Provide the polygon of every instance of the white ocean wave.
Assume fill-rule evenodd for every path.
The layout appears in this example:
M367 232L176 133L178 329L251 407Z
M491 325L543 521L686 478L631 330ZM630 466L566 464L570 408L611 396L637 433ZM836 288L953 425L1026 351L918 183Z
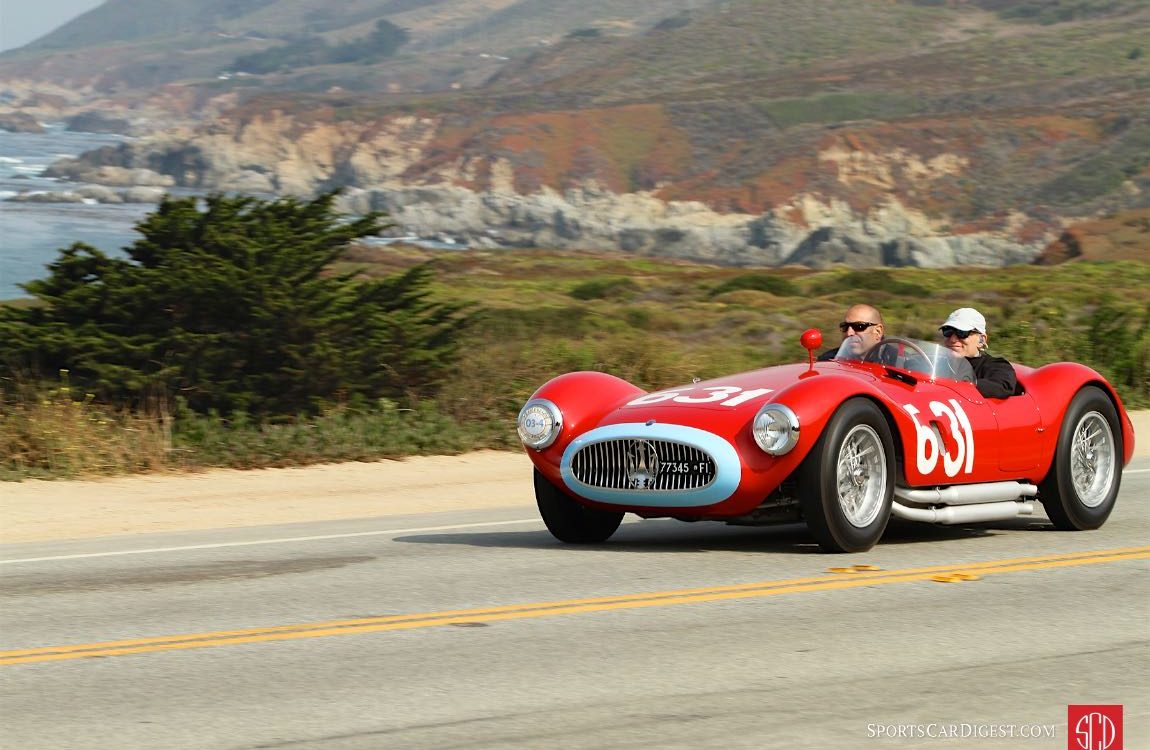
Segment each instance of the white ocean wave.
M0 190L0 201L6 200L10 198L14 197L18 195L18 193L14 191L4 190Z
M24 160L19 158L0 156L0 164L23 164Z

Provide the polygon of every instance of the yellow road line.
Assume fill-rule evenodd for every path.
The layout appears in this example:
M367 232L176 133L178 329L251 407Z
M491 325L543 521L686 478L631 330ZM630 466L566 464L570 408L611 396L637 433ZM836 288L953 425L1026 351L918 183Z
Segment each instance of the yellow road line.
M414 629L464 623L500 621L582 613L729 600L930 580L942 573L960 575L975 572L980 576L1150 558L1150 546L1145 546L961 564L943 565L888 571L859 572L847 577L840 575L809 577L724 586L701 588L457 610L373 617L246 629L5 651L0 651L0 665L19 664L279 641L352 634Z

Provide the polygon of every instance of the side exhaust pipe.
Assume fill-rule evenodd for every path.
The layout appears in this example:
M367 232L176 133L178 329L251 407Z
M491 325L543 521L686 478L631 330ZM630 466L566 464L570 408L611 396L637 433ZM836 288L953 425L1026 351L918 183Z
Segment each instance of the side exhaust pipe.
M892 514L901 519L946 525L1006 520L1033 513L1034 506L1032 501L1004 501L998 502L952 506L937 508L913 508L894 502L892 506Z
M993 503L1018 500L1024 497L1035 497L1039 488L1033 484L1011 481L963 485L954 485L942 488L918 489L895 487L894 494L898 499L921 505L960 505Z

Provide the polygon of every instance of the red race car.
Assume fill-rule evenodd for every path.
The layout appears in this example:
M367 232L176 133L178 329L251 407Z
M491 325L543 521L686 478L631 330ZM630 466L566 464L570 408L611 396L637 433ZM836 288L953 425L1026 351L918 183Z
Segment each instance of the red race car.
M1117 393L1098 372L1077 363L1056 363L1037 368L1015 366L1022 393L1005 399L985 398L977 391L969 362L938 344L890 336L863 354L856 336L847 338L833 360L816 363L813 352L821 345L821 334L813 329L802 336L809 363L777 366L649 393L621 379L599 372L574 372L554 378L537 390L518 414L518 433L534 465L535 494L542 519L555 538L568 543L599 543L611 537L627 511L645 518L666 517L750 525L804 521L824 551L863 552L878 542L891 516L941 525L993 521L1031 514L1038 500L1057 529L1095 529L1107 521L1119 492L1122 470L1134 453L1134 429Z

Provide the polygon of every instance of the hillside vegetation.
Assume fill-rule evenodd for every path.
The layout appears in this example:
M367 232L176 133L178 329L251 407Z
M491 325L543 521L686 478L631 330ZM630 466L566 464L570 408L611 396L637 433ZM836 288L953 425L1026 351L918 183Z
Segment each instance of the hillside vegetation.
M514 417L521 405L544 380L575 368L607 371L652 389L803 358L797 335L814 323L833 341L833 327L848 304L863 298L880 304L893 331L930 338L938 322L955 306L976 303L993 322L994 352L1033 365L1067 358L1090 363L1113 379L1129 408L1150 408L1150 274L1144 264L1071 264L1053 269L1019 268L955 288L949 274L911 270L866 275L848 271L780 273L786 297L765 290L760 275L689 265L520 251L440 266L439 287L485 303L484 321L464 340L462 357L435 399L330 404L315 417L259 422L242 412L204 416L170 405L132 411L92 400L68 380L7 393L0 429L0 478L53 477L221 466L245 468L461 452L481 448L515 449ZM357 264L358 268L391 268L427 259L419 254ZM1102 286L1113 291L1097 304L1088 303ZM558 275L571 280L557 286Z
M560 3L546 0L504 0L483 4L454 0L357 0L336 6L315 0L225 0L193 5L157 0L113 0L23 50L0 56L0 74L7 78L38 77L95 90L124 101L201 102L215 113L200 135L231 131L236 139L271 112L316 122L389 123L410 113L432 118L433 135L414 134L405 180L446 180L482 191L494 184L495 160L506 160L519 192L594 184L616 192L649 191L660 199L701 201L717 211L757 214L810 194L843 202L859 213L891 200L951 225L956 234L1004 225L1007 213L1023 212L1047 232L1061 217L1147 206L1150 198L1150 0L995 0L936 2L932 0L682 1ZM326 188L350 184L354 168L333 166ZM445 175L444 165L464 165Z
M801 358L797 335L811 325L829 332L848 303L863 300L882 306L892 332L928 338L948 310L973 303L992 321L992 350L1025 364L1077 359L1106 373L1132 408L1150 403L1150 0L587 0L346 0L112 0L30 46L0 56L5 107L49 113L83 105L132 114L169 107L185 128L131 162L128 147L92 156L100 166L140 167L174 175L188 189L221 163L269 180L270 189L437 185L507 194L643 192L654 201L696 201L712 211L755 217L761 247L776 209L799 231L834 230L834 211L865 223L884 205L900 205L930 239L944 244L989 231L1038 247L1057 236L1036 265L994 270L723 268L650 257L525 249L434 254L413 248L355 246L324 271L351 285L333 290L311 279L350 326L347 304L365 278L386 289L415 270L419 299L476 308L430 382L369 387L366 369L344 390L327 368L323 387L296 410L252 408L282 394L258 393L218 405L90 387L90 372L67 366L69 357L93 353L81 320L26 305L9 317L47 320L58 328L23 352L52 352L51 365L68 373L12 371L1 384L0 471L14 477L208 466L259 466L514 446L514 412L540 382L569 369L602 369L653 388ZM102 272L134 273L78 251L59 264L73 314L103 300ZM128 315L112 319L123 348L98 350L108 384L123 351L154 365L191 338L140 341ZM236 282L252 269L230 261L203 278ZM256 361L230 349L214 363L230 373ZM210 345L241 334L222 324L203 339ZM68 89L69 96L44 94L45 82Z

